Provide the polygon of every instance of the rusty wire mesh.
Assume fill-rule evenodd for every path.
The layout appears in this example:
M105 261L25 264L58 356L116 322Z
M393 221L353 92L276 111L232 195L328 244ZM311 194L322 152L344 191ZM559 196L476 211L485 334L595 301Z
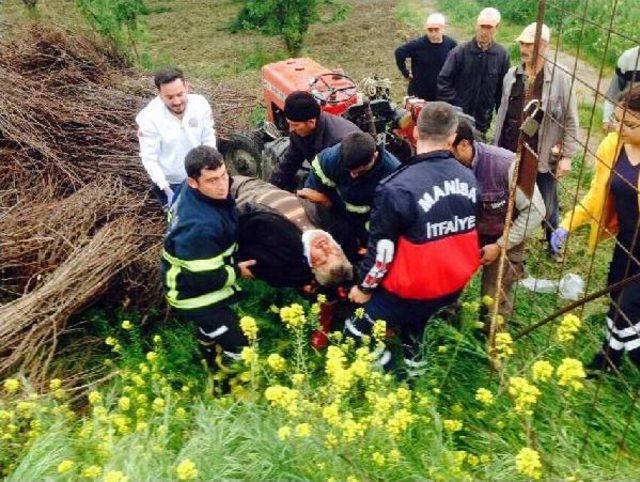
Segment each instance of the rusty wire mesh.
M577 136L570 135L568 126L558 121L551 113L556 109L568 110L569 104L557 105L557 99L548 98L543 108L550 122L560 126L578 145L570 175L559 178L554 171L561 207L560 220L566 215L571 220L576 210L583 210L588 220L607 239L591 252L587 247L588 239L585 227L569 232L561 260L557 264L543 253L544 248L534 237L528 241L527 271L539 282L538 276L560 279L569 272L584 277L585 292L580 299L570 302L562 297L560 283L553 293L544 294L516 285L514 291L514 313L505 328L514 335L517 345L526 341L540 352L534 359L558 349L554 331L565 313L574 313L584 321L580 338L562 349L563 355L588 362L601 347L607 358L613 359L613 348L623 346L622 352L635 352L635 365L628 360L621 366L609 366L613 380L602 372L594 372L594 388L580 443L580 462L589 444L604 444L611 448L611 458L614 468L630 449L638 446L640 379L640 313L628 309L629 301L640 306L639 291L624 291L640 284L640 242L637 238L640 226L636 224L632 240L621 241L617 236L617 227L604 219L605 208L598 214L591 204L585 205L584 197L588 192L597 166L608 176L606 202L612 203L611 180L620 175L615 169L626 147L620 133L640 128L640 109L631 110L619 98L606 95L611 84L624 77L626 85L621 95L640 85L640 37L635 29L629 30L621 20L634 6L619 0L604 2L609 4L606 21L589 17L590 9L598 0L571 2L564 0L539 0L534 55L541 49L541 25L551 15L555 20L550 48L543 58L552 65L552 83L558 71L570 76L572 96L580 92L581 125ZM518 144L518 188L531 192L537 176L538 166L537 153L528 146L528 137L521 135ZM488 348L493 368L502 376L504 368L496 355L496 334L504 329L498 311L498 304L494 302ZM593 36L595 30L601 41L599 56L590 76L582 67L587 30ZM628 257L624 272L609 283L607 275L613 249L623 253ZM606 386L610 391L613 383L621 406L625 407L624 413L611 413L601 409ZM617 119L608 134L602 132L604 123L611 120L598 116L604 101L613 102ZM596 417L609 418L601 422L615 428L615 435L607 439L597 434ZM604 157L599 145L605 141L605 134L616 143L616 155L613 159ZM611 322L610 312L621 318L614 326L626 332L623 343L606 325ZM610 62L611 58L618 59L628 48L634 60L624 68ZM506 251L503 247L497 294L501 289L503 275L508 266ZM532 98L535 75L526 81L525 104ZM509 215L514 214L515 182L510 188ZM575 41L570 45L562 42L569 24ZM632 183L620 178L638 195L640 182ZM571 51L570 62L561 62L562 51ZM544 222L551 229L555 229L548 215ZM507 222L503 235L507 237L510 226Z

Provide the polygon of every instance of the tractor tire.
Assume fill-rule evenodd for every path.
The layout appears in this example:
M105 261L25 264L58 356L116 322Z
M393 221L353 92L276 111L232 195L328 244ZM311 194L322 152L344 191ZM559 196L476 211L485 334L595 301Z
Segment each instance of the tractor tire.
M238 175L261 178L262 173L263 164L262 153L263 144L259 136L254 136L242 134L233 134L229 136L226 147L225 158L227 169L231 175Z

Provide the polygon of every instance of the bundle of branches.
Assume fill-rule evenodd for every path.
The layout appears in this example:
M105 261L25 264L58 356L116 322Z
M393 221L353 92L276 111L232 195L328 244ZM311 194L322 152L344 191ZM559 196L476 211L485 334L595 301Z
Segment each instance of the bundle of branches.
M142 234L148 229L147 224L135 218L123 217L100 228L87 244L76 250L49 276L44 284L24 296L0 307L0 373L5 373L19 366L36 377L45 375L56 348L58 337L64 329L68 318L86 306L108 288L109 284L122 269L133 262L143 251L146 239Z
M155 93L150 80L123 67L121 60L106 56L104 49L84 38L42 28L27 35L0 44L0 74L7 86L0 91L0 149L1 159L9 168L0 172L0 189L5 189L19 179L28 184L55 184L61 194L75 190L97 178L107 175L118 175L128 187L141 191L150 184L137 155L138 145L136 135L135 115ZM219 85L207 90L215 110L218 132L222 134L238 130L242 112L251 109L253 102L250 95L243 95Z
M32 289L48 274L54 270L77 249L87 243L98 228L123 215L131 216L144 215L145 198L134 194L125 188L121 180L117 178L109 178L101 182L95 181L69 196L60 200L51 198L23 200L11 208L0 220L0 232L4 233L0 241L0 289L6 294L19 295Z

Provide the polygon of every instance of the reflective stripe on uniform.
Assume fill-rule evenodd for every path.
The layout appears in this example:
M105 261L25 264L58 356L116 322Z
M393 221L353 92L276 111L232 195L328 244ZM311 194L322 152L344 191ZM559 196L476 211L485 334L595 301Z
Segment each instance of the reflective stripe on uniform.
M209 259L185 260L180 259L173 256L163 249L162 255L164 259L174 267L180 267L192 272L200 272L218 269L224 265L225 259L233 254L237 248L237 244L233 243L230 247L221 254Z
M370 206L362 205L356 205L348 203L344 200L345 207L347 211L358 214L365 214L369 212L370 210Z
M321 166L319 157L317 155L312 162L311 166L314 172L323 184L329 187L336 187L336 184L330 179L326 175L323 171Z
M169 288L166 297L168 304L179 309L188 310L200 308L212 305L224 300L232 296L237 292L240 291L240 287L235 284L237 278L235 269L231 266L227 265L223 267L227 273L227 280L222 288L216 291L191 298L178 299L178 293L176 280L177 276L180 272L180 266L172 266L167 273L167 284Z
M167 297L167 302L172 306L179 309L188 310L200 308L212 305L224 300L234 295L239 290L234 286L230 286L217 291L192 298L182 299L174 299Z

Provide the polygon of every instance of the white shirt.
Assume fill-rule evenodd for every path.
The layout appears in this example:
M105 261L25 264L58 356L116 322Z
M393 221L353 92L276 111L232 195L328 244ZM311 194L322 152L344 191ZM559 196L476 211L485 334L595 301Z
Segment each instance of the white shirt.
M181 119L172 114L159 97L154 98L147 106L138 113L136 119L142 164L153 182L162 190L172 184L183 182L187 177L184 162L187 153L195 147L202 145L216 146L216 142L213 115L210 105L203 96L195 94L188 94L187 103L184 114Z

